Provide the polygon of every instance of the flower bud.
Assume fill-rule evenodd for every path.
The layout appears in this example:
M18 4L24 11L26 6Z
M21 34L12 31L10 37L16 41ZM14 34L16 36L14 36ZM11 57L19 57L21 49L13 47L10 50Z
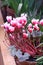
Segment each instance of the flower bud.
M39 30L41 29L37 26L39 25L35 25L33 26L34 30L40 31Z
M32 24L30 23L28 26L28 28L32 28Z
M31 34L33 31L33 29L32 28L28 28L28 30Z
M23 38L28 38L28 34L27 33L23 33Z

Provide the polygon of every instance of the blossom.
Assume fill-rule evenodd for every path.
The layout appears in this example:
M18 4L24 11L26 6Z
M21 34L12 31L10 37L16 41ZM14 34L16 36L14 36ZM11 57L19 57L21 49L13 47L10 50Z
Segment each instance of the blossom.
M17 22L17 27L18 29L22 28L22 24L18 23Z
M39 31L40 29L36 23L33 27L35 31L36 30Z
M15 28L11 26L9 26L9 30L10 32L14 32Z
M27 19L24 15L23 17L17 17L16 19L18 24L19 23L23 25L21 26L25 26L27 23Z
M42 25L43 27L43 19L40 20L40 25Z
M39 23L39 19L34 19L34 17L31 21L31 23L29 23L26 30L22 30L25 29L25 25L27 24L27 19L26 14L22 13L24 14L21 14L21 17L17 17L12 19L12 16L7 16L6 18L8 22L7 22L3 25L1 26L4 27L6 31L14 32L14 31L21 29L23 34L23 35L27 37L29 35L25 32L27 32L27 29L30 33L34 32L32 31L35 30L39 31L40 29L38 25L39 24L43 26L43 18L42 21L41 19ZM34 25L33 26L33 24L34 24ZM16 29L17 30L15 30L15 29Z
M4 27L4 28L7 33L11 32L9 30L10 24L7 22L2 25L0 26L3 27Z
M23 17L20 17L19 23L21 23L24 27L27 23L27 19L24 15Z
M34 19L34 17L31 21L33 25L34 25L39 23L39 19Z
M22 28L26 25L27 21L26 17L22 16L24 17L21 17L13 18L13 21L12 19L10 23L13 27L17 27L18 29Z
M17 24L16 18L15 20L11 20L10 24L15 27Z
M32 24L30 24L32 23L28 24L28 28L32 28Z
M23 38L28 38L28 34L24 32L23 34Z
M24 22L24 27L27 23L27 18L24 16L23 15L22 19Z
M33 28L28 28L28 30L31 34L33 32Z
M10 23L12 19L12 16L7 16L6 18L8 23L9 22Z
M6 29L8 29L10 25L7 21L6 24L5 22L2 26Z

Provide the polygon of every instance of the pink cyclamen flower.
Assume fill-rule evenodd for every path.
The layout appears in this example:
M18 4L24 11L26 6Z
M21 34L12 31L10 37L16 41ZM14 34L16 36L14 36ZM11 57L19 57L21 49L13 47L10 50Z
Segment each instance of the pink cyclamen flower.
M24 25L28 24L27 23L27 19L24 15L23 17Z
M18 23L17 24L17 28L20 29L22 28L22 24Z
M6 29L8 29L10 25L7 21L6 23L4 23L3 27Z
M19 21L24 27L27 23L27 19L24 15L22 18L21 16Z
M17 17L16 20L21 24L24 26L27 24L27 19L24 15L23 17Z
M33 31L33 29L32 28L28 28L28 30L31 34Z
M2 28L3 26L5 30L8 34L9 32L9 28L10 24L7 22L5 24L1 25Z
M39 23L42 27L43 25L43 19L39 21L41 22Z
M17 24L16 18L15 20L11 20L10 24L15 27Z
M40 29L36 23L33 27L35 31L36 30L39 31Z
M28 28L32 28L32 24L30 24L32 23L28 24Z
M6 18L8 23L9 22L10 23L12 19L12 16L7 16Z
M33 25L38 24L39 23L39 19L32 19L31 21Z
M9 26L9 30L10 32L14 32L15 28L11 26Z
M28 38L28 34L27 33L23 33L23 38Z

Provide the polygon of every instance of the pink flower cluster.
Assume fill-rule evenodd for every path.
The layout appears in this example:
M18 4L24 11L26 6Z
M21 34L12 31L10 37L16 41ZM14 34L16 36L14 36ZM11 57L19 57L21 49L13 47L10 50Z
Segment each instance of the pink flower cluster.
M43 20L42 18L39 22L39 19L33 19L32 18L31 23L28 24L27 29L31 34L33 31L40 31L40 29L39 25L43 26ZM24 38L27 38L28 36L28 34L24 32L23 35Z
M11 33L15 31L17 28L17 30L23 28L25 28L23 27L27 24L27 20L26 16L16 17L18 18L12 18L12 16L8 16L6 17L7 21L8 22L4 23L5 24L1 26L4 27L7 32L11 32Z
M26 30L25 31L25 26L27 23L27 16L25 15L21 15L21 17L12 18L12 16L8 16L6 17L7 21L8 22L4 23L5 24L1 26L4 27L6 31L11 33L17 30L18 30L22 29L23 37L24 38L28 38L28 33L26 31L30 32L31 34L34 30L37 31L35 30L39 31L40 29L39 25L43 26L43 20L42 18L39 22L39 19L37 19L33 18L30 23L30 25L29 23ZM23 31L23 29L24 29L24 30Z
M32 32L33 32L33 34L36 32L37 33L37 31L40 31L40 26L43 26L43 19L40 20L39 19L35 19L34 17L28 25L27 22L29 22L27 19L27 15L26 14L25 15L23 14L21 15L21 17L12 18L12 16L7 16L6 19L8 21L4 23L3 25L1 25L1 27L4 27L5 30L8 34L11 43L11 45L15 45L16 48L22 50L25 53L25 52L29 53L32 57L35 56L36 54L42 54L39 52L39 50L37 50L37 48L35 48L35 46L33 45L33 42L31 41L31 38L29 38ZM34 31L36 31L34 32ZM6 39L5 40L6 40ZM39 43L39 42L38 42Z
M37 31L35 30L39 31L40 29L39 25L43 26L43 19L39 21L39 19L32 19L30 24L28 24L28 29L31 34L33 30L34 32L34 30Z

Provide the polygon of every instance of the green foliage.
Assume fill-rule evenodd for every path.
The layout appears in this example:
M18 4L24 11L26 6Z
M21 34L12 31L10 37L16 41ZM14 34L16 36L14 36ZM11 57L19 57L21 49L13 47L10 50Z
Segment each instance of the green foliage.
M43 42L43 34L41 37L41 42Z
M35 60L38 62L42 62L43 60L43 56L42 56L37 59Z
M43 65L43 56L39 57L37 60L36 58L37 64L38 65Z
M42 16L43 10L43 6L42 8L43 2L42 4L43 0L2 0L4 4L6 4L12 8L14 11L15 9L16 15L20 15L20 14L25 12L26 13L28 14L29 18L34 18L32 17L36 18L39 18L40 19L43 15ZM21 2L22 3L22 7L19 12L18 7Z
M43 31L43 26L40 26L41 31Z
M43 65L43 62L37 62L37 64L35 65Z

